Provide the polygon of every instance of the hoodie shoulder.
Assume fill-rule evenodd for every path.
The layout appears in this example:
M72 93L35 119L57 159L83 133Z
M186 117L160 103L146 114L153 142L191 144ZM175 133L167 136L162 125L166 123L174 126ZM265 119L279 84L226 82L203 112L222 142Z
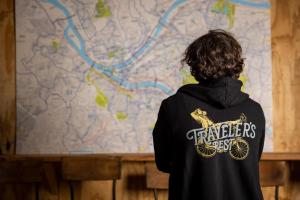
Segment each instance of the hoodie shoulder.
M176 93L172 95L167 97L161 101L164 102L166 104L170 104L174 103L180 98L178 93Z
M260 103L251 98L249 98L249 103L253 105L252 106L256 109L257 109L257 111L261 113L263 119L265 120L264 111Z
M248 102L254 106L260 109L261 109L261 107L260 103L249 97Z
M177 92L178 93L172 94L174 95L169 96L162 100L162 104L164 104L165 109L169 111L170 116L174 116L175 113L176 115L176 110L178 110L177 108L181 107L182 106L184 102L183 98L184 98L182 94Z

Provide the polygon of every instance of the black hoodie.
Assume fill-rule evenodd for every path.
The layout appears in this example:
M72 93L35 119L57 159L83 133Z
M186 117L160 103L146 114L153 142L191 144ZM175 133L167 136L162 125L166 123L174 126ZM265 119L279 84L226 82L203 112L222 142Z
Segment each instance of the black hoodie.
M162 101L153 133L155 155L155 159L158 169L164 172L170 173L169 186L169 200L263 200L259 180L259 162L263 148L265 131L265 119L263 111L260 104L249 98L249 95L241 91L242 81L228 77L224 77L215 81L207 83L185 85L178 89L177 93L167 98Z

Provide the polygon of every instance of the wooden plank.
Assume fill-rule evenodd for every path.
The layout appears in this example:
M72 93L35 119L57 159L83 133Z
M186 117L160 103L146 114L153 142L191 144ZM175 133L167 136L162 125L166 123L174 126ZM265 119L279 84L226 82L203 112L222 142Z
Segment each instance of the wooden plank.
M106 156L88 157L84 157L66 157L62 159L62 175L65 180L106 180L119 179L121 175L121 161L120 157L112 156Z
M81 155L83 154L77 155L43 155L11 155L6 156L4 155L0 156L0 161L3 160L40 160L46 162L56 162L58 163L62 161L62 159L67 158L100 158L104 156L109 156L113 157L115 156L120 157L121 161L124 162L130 161L137 162L143 162L154 161L154 155L153 153L141 154L137 154L133 153L135 154L87 154ZM270 161L300 161L300 152L263 152L261 160L265 161L269 160Z
M86 198L82 198L82 181L69 181L70 191L71 199L78 200L84 199Z
M300 61L300 0L271 0L271 23L272 35L271 39L272 43L272 76L273 84L272 88L273 98L273 137L274 151L279 152L300 152L300 141L298 136L300 127L300 107L298 95L300 91L300 75L299 71ZM293 200L300 199L300 184L296 182L290 182L289 180L287 186L280 188L280 194L279 199L286 200L292 199ZM265 192L264 195L265 199L272 199L274 192Z
M141 162L148 161L154 161L154 154L152 153L148 153L146 154L125 154L121 155L122 157L122 161L143 161Z
M28 161L12 161L0 162L0 183L24 183L41 182L43 179L43 166L42 162L38 161L32 161L26 160Z
M159 189L168 189L169 175L169 174L161 172L157 169L156 164L153 162L147 162L146 165L146 178L147 188L154 189L154 188Z
M36 195L35 191L36 191L35 185L31 184L15 184L13 185L12 186L13 190L13 194L12 196L8 196L7 200L14 200L12 199L21 200L34 200L36 199Z
M19 154L10 156L0 155L0 160L22 160L33 159L42 160L46 162L61 162L62 158L75 157L81 157L81 158L85 157L94 158L106 156L115 156L120 157L122 161L142 161L140 162L149 161L154 161L154 157L153 153L140 153L142 154L136 153L115 153L105 154L99 153L101 154Z
M57 170L55 170L54 165L54 163L45 162L47 163L43 163L43 167L44 171L46 185L48 186L49 190L52 194L58 194L58 177Z
M15 38L14 15L14 1L10 0L1 0L0 3L0 68L0 131L0 154L13 154L15 151L15 137L16 115L16 94L15 85L16 87L15 78L16 71L15 66Z
M46 162L52 162L59 163L61 162L63 157L59 155L51 155L53 156L45 155L46 156L42 155L0 155L0 161L21 161L32 160L36 160Z
M292 152L266 152L262 154L262 156L261 160L264 161L300 161L300 153Z
M146 188L146 175L145 164L142 162L138 162L140 161L135 162L131 161L133 162L124 162L122 165L122 179L118 182L117 187L117 199L120 200L141 200L139 199L148 200L153 200L153 191ZM163 200L167 198L161 198L158 200Z
M69 182L68 181L60 180L59 188L59 192L58 199L61 200L69 200L71 199L70 192ZM92 192L94 191L89 191Z
M275 186L284 186L287 181L287 167L286 162L282 161L264 161L260 162L260 183L262 187Z
M300 11L300 1L296 0L272 0L272 42L273 90L273 110L274 150L282 152L300 152L300 140L294 138L297 134L300 127L300 107L298 95L300 90L300 75L299 71L300 59Z
M44 200L42 199L49 200L59 200L59 193L57 194L53 193L50 191L49 190L49 186L46 184L43 183L39 185L39 196L40 198L38 199ZM64 199L68 200L71 198L65 198ZM60 187L58 191L62 190L62 188L61 189ZM34 200L36 200L35 197Z
M146 184L145 167L144 162L136 161L126 161L122 163L122 179L117 181L117 189L116 187L117 192L116 199L119 200L141 200L139 199L148 200L154 200L153 194L153 190L147 189ZM111 181L86 181L82 183L81 193L81 197L86 199L97 200L97 199L110 200L112 199L111 193L112 185ZM167 200L167 191L159 191L159 200Z
M103 199L111 200L112 198L112 181L83 181L81 187L81 199L96 200ZM117 195L116 193L117 199L121 199L122 197L119 190L118 189Z

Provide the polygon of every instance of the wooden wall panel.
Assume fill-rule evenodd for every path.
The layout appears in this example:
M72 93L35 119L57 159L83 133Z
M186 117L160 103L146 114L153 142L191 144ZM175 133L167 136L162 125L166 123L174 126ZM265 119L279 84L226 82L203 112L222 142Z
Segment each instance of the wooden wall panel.
M14 153L15 149L15 135L16 113L16 93L15 76L16 71L15 66L15 40L14 17L14 5L12 0L1 0L0 3L0 154L10 154Z
M274 146L274 150L287 152L288 151L300 151L300 139L296 139L297 136L300 129L300 106L299 102L300 88L300 11L300 1L296 0L272 0L272 49L273 81L273 114Z
M15 66L15 40L14 17L14 10L13 1L7 0L1 0L0 3L0 154L13 154L15 151L15 135L16 113L16 93L15 86L16 88L15 75L16 71ZM28 192L33 186L20 187L20 185L14 187L9 184L0 187L0 193L4 199L13 199L17 197L20 197L25 188Z
M300 90L300 11L300 0L271 0L271 29L272 35L271 39L272 45L272 61L273 101L273 133L274 151L279 152L300 152L300 138L298 137L300 128L300 104L299 100ZM300 183L290 182L283 188L280 188L280 199L285 200L300 200ZM270 189L264 189L264 195L266 199L273 199L274 190Z
M145 168L144 162L138 162L131 161L127 162L123 162L122 171L122 179L117 181L117 200L153 200L153 191L146 189ZM82 199L89 199L93 200L100 199L106 200L111 199L112 184L111 181L102 182L98 183L94 181L88 181L82 183L82 189L81 193ZM160 193L160 200L166 199L166 191Z
M300 92L300 0L271 0L272 53L273 77L273 119L274 141L274 150L277 151L293 152L300 151L300 141L298 132L300 129L300 103L298 103ZM0 7L0 98L0 154L13 154L15 147L15 126L16 122L15 95L16 95L15 84L15 34L13 12L13 0L0 0ZM143 162L125 162L122 171L122 179L117 182L117 200L128 200L153 199L153 191L145 189L145 170ZM98 199L102 200L111 199L111 181L106 181L100 182L90 181L81 184L81 187L77 187L76 193L80 194L83 199L91 200ZM18 185L14 187L10 185L0 187L1 199L34 199L34 187L29 185L22 186ZM59 200L70 199L69 187L67 182L60 181L58 194L51 194L42 184L40 187L40 199ZM300 183L290 182L284 188L280 187L280 199L285 200L300 200ZM264 188L263 192L266 200L274 199L274 188ZM167 194L164 190L159 193L159 199L163 200L167 199Z

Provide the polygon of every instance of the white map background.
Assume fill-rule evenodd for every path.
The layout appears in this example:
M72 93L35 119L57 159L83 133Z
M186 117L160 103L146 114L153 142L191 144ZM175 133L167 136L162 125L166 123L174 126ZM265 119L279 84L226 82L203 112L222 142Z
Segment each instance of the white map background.
M246 57L246 67L241 79L245 84L245 91L254 99L262 104L267 120L265 151L272 151L272 77L270 35L270 5L268 1L234 0L229 1L217 0L189 0L112 0L108 1L96 0L16 0L17 77L17 154L56 153L153 152L152 132L161 100L174 93L182 85L192 81L188 67L182 68L179 61L185 48L192 41L210 29L221 28L233 32L241 43Z

